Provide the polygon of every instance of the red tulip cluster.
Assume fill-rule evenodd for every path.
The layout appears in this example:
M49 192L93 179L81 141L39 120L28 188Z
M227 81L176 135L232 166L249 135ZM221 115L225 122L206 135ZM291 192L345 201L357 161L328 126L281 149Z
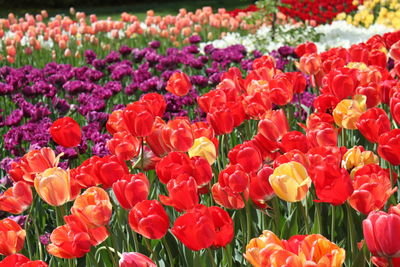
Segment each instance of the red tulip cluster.
M283 0L281 3L285 5L278 8L281 12L290 17L300 21L314 21L319 24L323 24L327 23L331 21L340 13L349 13L357 9L357 5L354 5L352 0L341 0L329 1L325 0L321 1L303 0L300 1L296 0ZM361 5L363 1L359 1Z

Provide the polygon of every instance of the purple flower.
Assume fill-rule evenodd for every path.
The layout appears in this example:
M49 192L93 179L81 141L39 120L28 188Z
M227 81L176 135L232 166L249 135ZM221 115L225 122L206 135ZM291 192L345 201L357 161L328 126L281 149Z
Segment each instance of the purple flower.
M286 57L294 55L294 48L286 45L283 46L278 49L279 54L283 57Z
M148 46L154 49L158 49L160 47L161 43L162 42L155 40L157 41L153 41L149 42Z
M17 109L13 111L12 111L10 115L6 117L5 121L5 125L7 126L11 126L18 125L21 121L23 117L24 114L22 110L21 109Z
M46 246L46 245L50 244L50 233L46 233L44 234L39 236L39 239L42 244Z
M84 55L86 59L87 64L92 64L93 62L96 58L97 57L94 51L92 50L86 50L84 54Z
M198 35L191 35L193 36L189 37L189 41L191 44L195 44L201 42L201 37Z
M8 218L14 221L20 225L22 229L23 228L24 228L26 222L27 216L28 215L19 215L17 216L9 216Z
M119 53L124 56L125 56L129 55L132 51L132 48L131 48L126 45L122 45L119 50Z

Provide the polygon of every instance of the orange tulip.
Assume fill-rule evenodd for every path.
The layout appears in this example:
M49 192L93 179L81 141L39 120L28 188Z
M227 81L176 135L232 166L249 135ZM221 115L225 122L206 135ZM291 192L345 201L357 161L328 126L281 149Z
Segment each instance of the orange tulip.
M56 167L58 163L60 155L56 157L54 151L50 148L46 147L41 149L37 150L30 151L21 158L19 162L13 162L11 166L9 173L11 177L15 182L23 180L32 186L36 175L44 171L49 168Z
M18 252L23 248L25 239L26 233L16 222L10 219L6 218L7 219L0 220L0 254L5 255L9 255L14 254Z
M77 197L71 209L71 214L75 215L81 219L86 225L91 228L103 226L107 225L111 217L112 211L112 206L108 195L106 191L98 187L92 187L87 189L83 194Z
M182 96L186 95L189 91L191 89L192 85L189 78L185 73L180 72L176 72L172 74L172 76L168 79L166 90L178 96Z
M71 195L71 191L70 176L69 171L66 171L58 167L53 167L55 168L50 168L41 173L37 175L34 181L34 185L36 190L39 195L44 201L50 205L55 206L60 206L69 201Z
M32 202L32 192L30 187L26 182L20 181L13 185L13 187L7 189L0 197L0 210L15 214L19 214L26 210L30 206Z

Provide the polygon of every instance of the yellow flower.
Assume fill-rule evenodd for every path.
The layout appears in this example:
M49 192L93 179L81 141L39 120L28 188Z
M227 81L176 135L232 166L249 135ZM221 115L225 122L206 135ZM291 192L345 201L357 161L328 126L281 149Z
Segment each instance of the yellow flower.
M301 164L297 162L292 161L280 165L275 169L272 175L270 175L269 180L272 187L277 196L282 199L289 202L296 202L300 201L305 198L311 184L311 180L309 176L305 167Z
M209 138L203 136L194 140L193 146L190 148L188 152L190 157L199 156L204 158L208 161L210 165L214 163L216 160L217 155L216 154L216 149L214 143L208 139Z
M357 120L358 120L362 113L366 111L366 95L355 95L353 99L345 99L338 103L333 112L333 116L336 124L340 127L347 129L357 129L356 124Z

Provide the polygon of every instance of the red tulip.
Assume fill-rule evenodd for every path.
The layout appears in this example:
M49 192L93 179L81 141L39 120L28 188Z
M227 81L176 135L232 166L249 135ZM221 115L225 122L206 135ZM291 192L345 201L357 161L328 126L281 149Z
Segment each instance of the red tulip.
M26 183L22 181L18 181L11 187L6 190L0 197L0 210L15 214L19 214L26 210L30 206L32 202L32 192L30 186Z
M393 213L392 214L381 211L372 211L368 216L363 222L363 232L366 244L369 250L374 256L383 257L400 257L400 240L397 238L400 234L400 215Z
M192 175L195 180L198 187L199 193L203 194L207 192L208 190L208 184L209 184L211 180L213 175L211 166L210 165L206 159L202 157L197 156L191 158L192 165L193 167L193 171Z
M81 232L86 233L89 235L90 241L92 246L96 246L98 245L108 238L109 234L106 228L107 227L102 226L93 228L89 228L85 223L85 222L81 220L78 216L74 215L67 215L69 216L64 216L64 220L70 229L72 231L77 233Z
M123 252L121 258L119 262L119 267L157 267L157 266L151 259L144 255L140 253L136 252Z
M400 150L400 129L394 129L392 130L387 132L381 135L378 141L379 146L378 147L378 154L387 161L391 163L393 165L400 165L400 153L398 153Z
M318 72L320 71L321 65L321 57L316 53L310 53L308 54L303 54L305 55L301 56L300 61L298 65L299 70L304 73L310 75L314 75Z
M348 173L345 169L332 166L324 165L314 167L314 174L313 181L318 199L316 202L325 202L329 203L333 205L341 205L349 198L353 191L352 183L350 177Z
M323 94L316 97L313 103L313 107L315 108L317 112L324 113L332 113L334 109L340 101L336 96L329 94Z
M10 219L6 218L7 219L0 220L0 255L9 255L14 254L18 252L23 248L26 234L25 230L22 229L19 224L14 221Z
M172 74L167 83L166 90L178 96L183 96L187 94L191 88L192 86L189 78L185 73L181 72L176 72Z
M293 84L292 84L290 76L285 74L277 74L279 75L275 75L273 79L269 81L268 85L269 87L269 91L271 102L277 105L283 106L291 102L293 97Z
M252 68L253 69L255 70L258 69L265 67L270 68L275 68L276 64L275 65L275 60L272 56L268 55L264 55L264 56L258 58L253 61Z
M219 173L218 180L219 184L223 187L229 187L233 192L237 193L241 193L248 189L249 181L250 183L250 178L249 176L243 168L239 165L228 165L226 168Z
M245 207L245 201L243 198L243 194L236 192L235 192L229 187L224 187L219 184L221 183L215 183L212 187L212 196L216 203L228 209L241 209ZM244 195L247 199L247 193L245 190Z
M186 152L192 147L194 140L193 134L189 119L185 117L178 117L169 121L167 124L162 130L162 138L165 144L174 151L179 151Z
M156 166L156 172L158 177L162 183L167 184L170 180L175 178L179 174L187 174L191 176L193 168L192 163L188 155L184 153L180 152L171 152L166 156L159 161Z
M118 110L116 110L111 113L106 124L106 128L107 130L110 134L114 134L117 132L124 131L128 131L128 128L124 120L123 116L124 110L120 109Z
M151 133L152 129L155 119L154 115L147 105L141 102L137 101L127 105L123 112L122 117L128 131L135 137L146 137Z
M230 110L226 108L222 109L216 110L211 113L207 113L207 120L214 130L216 135L220 135L229 133L233 131L234 125L234 119Z
M132 229L136 232L142 235L147 238L152 239L159 239L163 237L167 232L169 227L169 218L166 212L160 203L156 200L143 200L135 205L129 213L129 224Z
M389 52L389 56L396 61L399 61L400 59L400 41L398 41L392 45Z
M206 113L211 113L213 109L214 110L217 110L226 105L227 101L227 97L226 93L222 90L212 90L207 93L199 97L197 101L200 108Z
M197 188L197 184L194 178L186 174L177 174L178 176L168 182L167 187L168 192L169 196L160 195L159 197L161 202L165 205L174 207L177 211L181 211L188 210L192 208L199 203L199 198Z
M340 100L344 99L350 96L351 97L354 95L356 87L358 86L357 74L358 70L356 69L351 69L343 67L338 69L331 70L327 77L327 83L329 92L335 96Z
M108 188L112 186L112 184L128 174L128 169L126 165L118 160L116 156L106 156L102 158L94 156L84 161L84 162L79 166L71 171L71 178L77 181L83 188L87 188L91 186L96 186L102 184L104 188Z
M246 113L248 115L252 118L257 119L261 118L265 111L271 109L272 106L271 101L269 94L266 92L259 91L245 96L244 97L242 101L243 106Z
M149 111L155 116L161 117L164 115L166 108L167 105L163 96L157 93L146 93L145 95L144 93L140 99L140 102L146 105Z
M398 125L400 125L400 89L399 91L395 91L393 95L390 99L390 111L393 117L393 118Z
M299 94L304 92L306 88L307 84L307 82L304 75L300 72L289 72L285 74L290 80L293 86L293 93Z
M295 54L299 57L301 57L306 54L313 53L317 53L317 46L312 42L306 42L299 45L295 48Z
M107 147L111 153L111 154L116 155L118 159L122 162L130 160L137 156L140 150L140 147L141 143L138 138L137 138L133 136L129 133L124 131L125 132L116 132L113 137L113 138L107 141Z
M383 208L389 198L398 188L392 188L389 171L382 169L379 165L373 164L369 164L363 166L354 173L353 183L354 191L349 200L350 205L355 209L360 212L367 215L372 211L379 210Z
M220 208L216 207L209 207L199 204L193 209L189 211L177 218L171 231L180 241L190 249L196 251L207 248L211 246L216 247L226 246L233 239L234 231L233 222L228 213Z
M371 142L376 143L378 142L380 136L386 132L390 131L390 122L389 118L384 110L379 108L372 108L369 109L361 115L356 124L357 128L366 139Z
M249 172L256 171L261 167L262 163L262 157L261 153L258 148L255 146L254 142L248 141L238 145L229 151L228 156L230 163L234 165L237 164L241 166L245 172Z
M309 173L310 171L308 170L310 166L309 161L306 155L302 152L299 150L295 149L280 155L276 158L275 158L273 166L275 168L284 163L289 163L287 162L295 161L302 164L308 171Z
M64 117L54 121L52 125L49 129L52 139L58 144L64 147L74 147L78 146L81 141L82 133L79 124L73 119L69 117Z
M226 211L218 207L214 206L207 208L210 213L212 220L214 224L215 234L215 238L212 244L214 248L224 247L231 242L234 236L234 224L232 219Z
M255 174L251 176L251 180L249 190L249 195L253 202L259 207L264 209L267 207L266 202L272 198L275 194L269 182L269 176L273 173L273 169L269 166L265 165L262 169Z
M48 266L46 262L39 260L34 261L30 261L29 258L28 258L21 254L14 254L4 258L0 263L0 267L46 267Z
M166 127L166 123L159 117L156 117L151 134L146 137L146 142L151 149L158 157L162 157L169 152L173 149L167 145L164 141L162 137L162 133L164 128Z
M306 135L298 131L290 131L285 134L282 138L280 144L281 149L285 152L288 152L295 149L299 150L305 153L308 151L308 143Z
M133 208L137 203L147 199L149 192L149 182L145 174L141 173L137 174L131 174L127 175L120 180L116 182L112 185L113 191L118 201L123 208L128 210Z

